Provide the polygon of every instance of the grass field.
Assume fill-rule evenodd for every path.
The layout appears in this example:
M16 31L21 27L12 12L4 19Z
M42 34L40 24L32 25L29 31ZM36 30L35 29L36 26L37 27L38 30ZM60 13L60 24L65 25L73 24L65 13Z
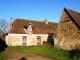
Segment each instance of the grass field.
M38 53L43 55L48 56L52 58L54 58L58 60L79 60L80 52L80 50L76 51L78 52L74 51L66 51L61 49L53 48L55 47L45 46L27 46L23 47L19 46L11 46L5 49L8 49L6 50L18 51L25 52L25 53L29 52L33 52ZM73 52L74 52L74 53L73 54ZM3 55L2 54L2 56L3 56Z

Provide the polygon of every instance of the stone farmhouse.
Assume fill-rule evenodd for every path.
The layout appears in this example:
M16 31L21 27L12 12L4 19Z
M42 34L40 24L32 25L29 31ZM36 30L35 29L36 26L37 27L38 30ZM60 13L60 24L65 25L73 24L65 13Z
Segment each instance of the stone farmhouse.
M6 44L9 46L27 46L36 45L34 46L38 45L42 45L44 41L47 41L53 43L53 39L52 38L54 34L54 33L56 30L58 24L53 22L48 22L47 20L41 21L30 20L17 18L16 18L13 23L12 20L14 19L10 18L10 29L7 36L6 37Z
M66 49L64 50L69 50L77 48L80 48L80 13L69 9L68 8L64 8L61 15L60 20L57 27L54 38L54 45L59 48Z
M42 45L44 41L47 41L53 43L55 47L61 48L62 49L69 50L73 49L80 48L80 13L69 9L68 8L64 8L61 15L59 23L49 22L47 20L41 21L30 20L24 19L18 19L20 18L15 19L13 23L12 22L12 17L10 20L10 31L9 31L7 36L6 37L6 44L9 46L23 46L38 45Z

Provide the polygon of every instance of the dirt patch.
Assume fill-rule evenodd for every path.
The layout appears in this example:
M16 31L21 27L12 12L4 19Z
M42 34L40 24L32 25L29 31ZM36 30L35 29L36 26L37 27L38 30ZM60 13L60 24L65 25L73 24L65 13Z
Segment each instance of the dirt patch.
M56 60L52 58L50 58L50 57L39 54L31 52L28 53L20 52L8 51L9 50L2 52L5 56L5 60Z

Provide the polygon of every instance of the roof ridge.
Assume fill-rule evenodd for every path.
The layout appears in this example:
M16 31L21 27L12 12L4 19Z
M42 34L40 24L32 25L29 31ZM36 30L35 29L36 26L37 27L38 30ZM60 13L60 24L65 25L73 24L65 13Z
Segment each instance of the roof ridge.
M78 24L80 27L80 20L79 16L80 18L80 13L70 9L66 8L63 9L66 10L66 11L74 20L78 27Z
M17 19L22 20L31 21L40 22L44 22L44 19L43 21L37 20L26 19L22 18L15 18L15 20L19 20ZM56 23L58 22L53 22L47 21L50 23Z
M59 23L57 22L48 22L51 23Z
M71 10L72 11L80 14L80 12L78 12L74 10L67 8L64 7L64 9L68 10L67 11Z
M21 18L17 18L14 20L20 19L18 20L30 21L42 22L44 21L37 20L27 19Z

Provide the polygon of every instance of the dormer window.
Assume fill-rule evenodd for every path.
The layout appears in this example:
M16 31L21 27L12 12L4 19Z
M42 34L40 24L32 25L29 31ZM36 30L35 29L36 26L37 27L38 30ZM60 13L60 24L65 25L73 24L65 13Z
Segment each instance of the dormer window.
M32 25L30 23L27 28L27 33L31 34L32 32Z
M32 34L33 25L30 21L30 23L24 26L24 27L26 30L28 34Z

